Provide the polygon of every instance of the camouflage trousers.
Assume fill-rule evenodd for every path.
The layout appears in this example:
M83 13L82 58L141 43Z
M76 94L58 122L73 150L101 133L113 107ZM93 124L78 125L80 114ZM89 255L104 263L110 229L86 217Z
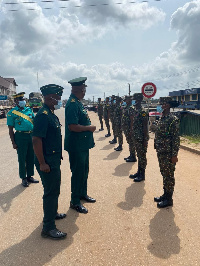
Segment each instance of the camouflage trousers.
M119 139L118 140L119 145L122 145L123 143L123 137L121 125L119 125L113 124L113 128L114 136Z
M145 146L143 145L143 141L139 141L135 140L135 144L138 160L138 167L143 168L141 169L146 169L147 161L146 155L147 151L147 146Z
M114 129L114 123L112 118L111 120L110 118L111 122L113 133L114 138L116 138L115 132Z
M99 116L99 120L101 125L101 130L103 127L103 116L101 115L97 115Z
M173 193L175 184L174 172L175 170L175 163L174 165L171 161L171 157L172 157L171 153L157 153L158 161L159 161L160 171L163 177L163 188L169 193Z
M110 132L110 128L109 119L105 119L104 117L104 119L108 132Z
M135 146L135 142L133 136L130 135L130 131L126 130L128 131L124 130L124 135L125 133L126 140L129 145L129 148L130 154L134 154L135 156L135 150L136 150Z

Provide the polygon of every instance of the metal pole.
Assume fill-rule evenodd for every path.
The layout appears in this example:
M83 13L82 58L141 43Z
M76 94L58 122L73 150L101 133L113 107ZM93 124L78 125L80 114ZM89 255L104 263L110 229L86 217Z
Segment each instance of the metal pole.
M38 71L37 74L37 78L38 90L39 92L39 82L38 75Z
M130 84L128 82L129 88L129 92L128 93L130 97L130 92L131 92L130 88Z

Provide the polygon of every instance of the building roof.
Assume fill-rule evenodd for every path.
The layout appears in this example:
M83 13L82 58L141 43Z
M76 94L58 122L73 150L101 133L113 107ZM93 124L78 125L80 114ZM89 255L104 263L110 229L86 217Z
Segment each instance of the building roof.
M16 83L14 78L4 78L0 76L0 85L1 87L10 88L10 83L15 84L13 85L18 86Z

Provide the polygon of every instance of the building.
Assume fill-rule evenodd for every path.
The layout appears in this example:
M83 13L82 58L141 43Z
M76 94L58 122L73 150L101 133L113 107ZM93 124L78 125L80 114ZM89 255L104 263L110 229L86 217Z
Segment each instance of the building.
M194 88L190 89L182 90L177 91L169 92L169 96L170 96L175 100L179 101L181 106L180 107L180 108L195 109L200 109L200 88Z
M0 95L7 96L13 96L11 95L16 94L16 86L19 86L16 83L14 78L4 78L0 76Z

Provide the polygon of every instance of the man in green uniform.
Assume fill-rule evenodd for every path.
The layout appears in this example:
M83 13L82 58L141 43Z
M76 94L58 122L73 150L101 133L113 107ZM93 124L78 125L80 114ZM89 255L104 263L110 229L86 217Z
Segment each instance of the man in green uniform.
M33 124L34 114L31 108L26 106L26 102L24 98L24 91L13 96L16 104L16 107L10 110L7 115L7 124L9 129L9 133L13 148L17 150L19 166L19 175L22 180L22 184L24 187L28 187L30 183L38 183L39 181L33 178L34 172L34 154L32 142L32 138ZM15 128L15 133L13 132Z
M57 212L58 206L58 198L60 193L61 173L60 167L61 163L62 155L62 146L61 125L58 118L54 113L54 109L59 109L62 105L61 99L63 88L57 85L53 84L49 84L40 88L41 92L44 97L44 103L43 107L39 110L36 116L34 121L33 136L33 143L34 151L36 156L35 161L36 168L41 178L44 190L43 201L44 218L43 219L43 229L41 233L41 237L48 237L54 239L60 239L65 238L67 234L62 232L57 229L55 223L55 219L62 219L66 217L66 214L60 214Z
M109 133L104 136L106 137L110 137L111 135L110 131L109 116L109 107L110 109L109 101L109 97L106 97L105 103L103 111L103 114L105 122L108 132Z
M109 111L109 117L111 122L113 133L114 138L112 139L114 140L108 142L111 144L113 144L117 143L117 138L114 131L114 113L116 104L115 95L112 95L111 97L111 101Z
M114 131L116 138L118 138L118 145L119 143L118 147L114 148L114 150L119 151L123 150L122 149L123 140L122 129L122 123L121 125L122 116L121 97L117 96L116 97L116 105L114 111L113 123Z
M123 109L122 120L122 129L124 132L127 142L129 146L130 156L126 158L124 158L126 162L136 162L135 148L134 139L131 133L131 127L130 129L131 123L131 116L133 111L132 100L132 96L125 96L124 102L125 104Z
M72 87L71 95L66 104L65 111L65 138L64 149L68 151L70 164L70 168L72 173L71 182L71 195L70 208L74 209L78 212L82 213L86 213L89 211L81 204L80 200L84 200L92 203L97 201L93 198L89 197L87 194L87 182L89 170L89 149L93 148L95 144L94 145L93 133L97 126L92 126L88 115L81 101L85 97L86 89L87 85L85 85L86 77L80 77L69 81Z
M101 125L101 129L99 129L99 131L103 131L104 130L103 125L103 104L101 102L101 98L98 98L98 103L97 110L99 118L100 123Z
M138 160L138 170L136 174L132 175L128 176L134 179L134 182L140 182L144 180L145 180L145 171L147 163L146 155L149 137L148 130L148 116L147 112L143 109L141 104L143 99L143 94L141 93L135 93L133 96L133 100L137 101L136 102L135 109L135 113L134 115L132 120L131 118L131 130L134 138L135 144Z
M162 116L159 120L156 131L155 136L154 146L157 152L158 162L159 160L160 171L163 177L163 185L164 193L162 196L153 198L155 202L158 202L156 207L163 208L169 206L173 206L173 200L172 198L175 184L175 180L174 176L175 166L178 161L178 157L177 157L180 145L179 128L180 121L176 116L170 113L170 107L177 107L174 105L178 102L172 101L172 97L160 97L160 104L162 104L162 110L163 108Z

